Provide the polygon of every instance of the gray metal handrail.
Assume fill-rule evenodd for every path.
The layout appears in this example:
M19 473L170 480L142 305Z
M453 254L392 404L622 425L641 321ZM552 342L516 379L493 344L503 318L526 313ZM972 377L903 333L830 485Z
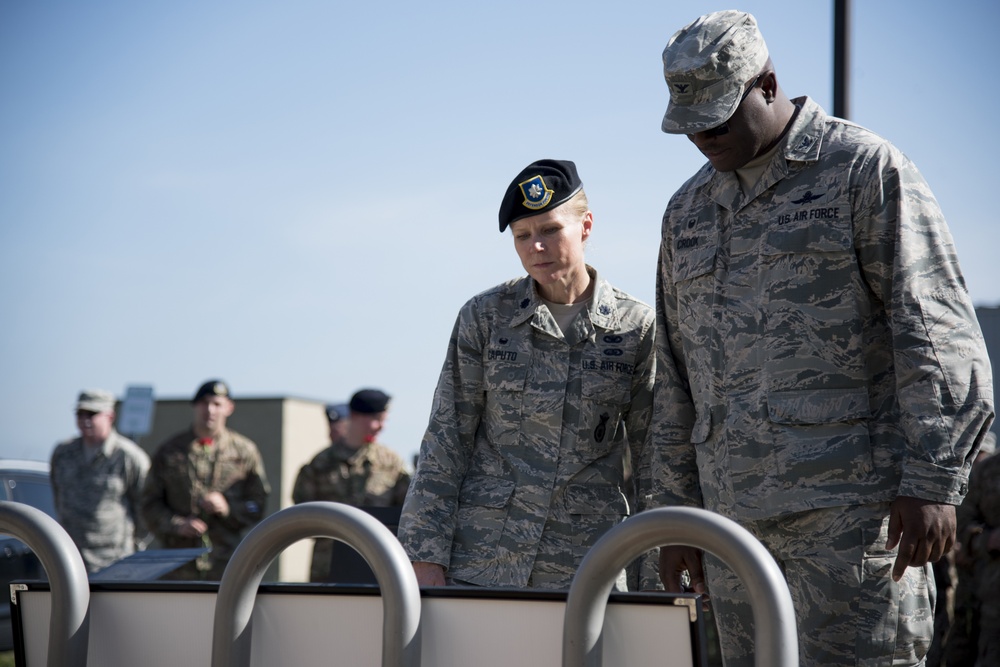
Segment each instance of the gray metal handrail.
M334 502L309 502L284 509L267 518L250 531L239 545L223 573L215 609L211 667L249 667L252 633L251 617L258 587L268 566L285 548L302 539L317 537L334 538L345 542L358 551L372 569L381 590L383 611L382 666L387 667L419 667L421 658L420 621L421 602L418 584L410 562L398 540L381 522L360 509Z
M637 514L607 532L585 556L571 584L564 616L563 667L600 667L602 660L601 636L609 594L620 571L638 556L658 546L685 545L709 551L730 566L747 588L754 616L756 665L760 667L796 667L798 663L798 646L795 618L790 594L780 570L766 548L747 531L731 520L706 510L687 507L654 508Z
M51 600L47 663L48 667L86 667L89 643L89 610L90 592L87 572L81 555L70 537L58 522L39 509L20 503L0 500L0 532L7 533L23 541L38 557L50 582Z

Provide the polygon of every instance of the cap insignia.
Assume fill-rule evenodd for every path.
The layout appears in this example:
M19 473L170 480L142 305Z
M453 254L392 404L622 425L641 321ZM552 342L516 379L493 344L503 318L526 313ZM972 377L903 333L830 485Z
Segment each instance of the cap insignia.
M539 175L518 184L524 196L523 204L526 208L537 210L545 207L551 201L554 191L547 188L541 176Z

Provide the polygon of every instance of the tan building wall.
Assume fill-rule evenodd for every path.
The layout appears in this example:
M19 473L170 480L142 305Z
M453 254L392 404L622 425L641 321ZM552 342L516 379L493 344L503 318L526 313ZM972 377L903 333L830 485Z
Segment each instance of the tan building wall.
M266 517L292 504L291 494L298 470L329 443L329 429L323 401L286 397L262 398L236 398L236 409L227 422L227 427L252 439L260 450L271 490L266 509ZM189 399L161 399L156 401L151 431L148 435L135 439L141 447L152 455L159 445L175 434L191 427L192 407ZM308 580L309 564L311 556L311 539L294 544L284 551L266 573L264 581L302 582Z

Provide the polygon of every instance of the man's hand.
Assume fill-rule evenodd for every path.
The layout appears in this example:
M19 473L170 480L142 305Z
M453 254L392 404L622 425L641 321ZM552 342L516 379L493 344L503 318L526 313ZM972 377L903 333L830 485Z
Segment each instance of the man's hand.
M184 537L199 537L207 531L207 524L202 520L196 517L187 517L177 525L177 530L178 534Z
M886 548L890 550L899 545L899 551L892 570L893 581L899 581L908 566L921 567L930 562L935 562L952 549L956 538L956 511L954 506L912 497L898 496L891 505Z
M199 505L206 513L215 515L228 516L229 512L229 504L225 497L221 492L216 491L212 491L205 494L200 500Z
M412 564L418 583L419 587L438 586L446 586L444 569L440 564L426 562L413 562Z
M702 551L693 547L683 546L661 546L659 552L659 575L666 592L673 593L694 592L706 595L707 591L702 563ZM685 590L681 582L681 575L686 570L690 575L690 590Z

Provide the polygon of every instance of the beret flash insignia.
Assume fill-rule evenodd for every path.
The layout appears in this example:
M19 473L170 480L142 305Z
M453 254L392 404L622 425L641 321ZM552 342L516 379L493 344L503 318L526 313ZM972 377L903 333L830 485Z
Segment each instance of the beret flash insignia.
M552 199L554 191L547 187L541 175L538 175L518 184L524 196L523 206L532 210L538 210L544 208Z

